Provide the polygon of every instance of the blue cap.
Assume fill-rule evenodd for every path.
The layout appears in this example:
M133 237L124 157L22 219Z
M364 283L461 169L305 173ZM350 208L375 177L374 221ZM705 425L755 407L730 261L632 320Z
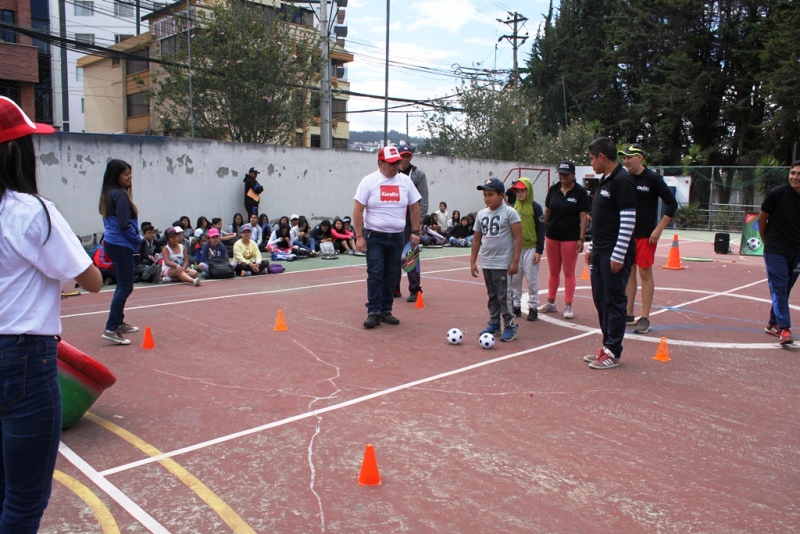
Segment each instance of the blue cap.
M411 146L407 144L402 144L397 147L400 154L402 155L406 153L413 154L413 150Z
M505 193L505 187L503 183L499 179L495 178L488 178L482 185L477 186L477 190L489 190L496 191L502 194Z

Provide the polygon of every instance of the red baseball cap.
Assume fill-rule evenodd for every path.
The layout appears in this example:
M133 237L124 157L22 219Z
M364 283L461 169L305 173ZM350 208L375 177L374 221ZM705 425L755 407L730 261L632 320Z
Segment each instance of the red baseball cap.
M12 100L6 97L0 96L0 143L18 139L33 134L51 134L56 131L52 126L44 124L32 122L17 104Z
M378 161L384 161L388 163L392 163L403 160L397 148L393 146L386 146L388 147L381 148L378 154Z

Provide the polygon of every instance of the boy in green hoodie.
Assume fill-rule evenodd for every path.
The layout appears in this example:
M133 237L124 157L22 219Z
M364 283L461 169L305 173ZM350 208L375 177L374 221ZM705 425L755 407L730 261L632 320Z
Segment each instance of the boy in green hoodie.
M512 276L511 281L512 301L514 313L517 317L521 317L522 284L523 276L526 280L528 291L528 321L534 321L538 319L538 280L540 261L544 246L544 219L542 207L534 201L532 182L526 177L522 177L513 185L512 189L516 194L516 200L514 208L520 216L522 225L522 251L520 259L518 273Z

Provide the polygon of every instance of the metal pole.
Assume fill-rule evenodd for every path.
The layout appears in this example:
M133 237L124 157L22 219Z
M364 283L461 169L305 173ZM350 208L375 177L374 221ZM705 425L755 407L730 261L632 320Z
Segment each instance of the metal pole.
M320 0L320 24L322 60L323 64L321 76L320 93L320 148L329 150L332 146L331 120L332 116L331 110L332 106L331 97L331 72L330 49L329 28L327 0Z
M389 47L390 25L390 0L386 0L386 44L385 67L385 96L384 119L384 146L388 146L388 102L389 80Z
M67 59L67 50L66 46L60 46L61 78L62 104L62 131L66 132L70 132L69 117L69 100L68 81L69 77ZM66 31L65 0L59 0L59 23L60 37L66 40Z
M562 83L563 101L564 105L565 123L564 122L565 127L565 129L568 124L567 103L566 98L566 94L564 76L562 73Z
M189 79L190 118L191 124L191 138L195 138L195 119L193 103L192 71L191 68L191 25L192 27L190 4L190 0L186 0L187 10L187 51L188 57Z
M714 181L713 183L714 177L714 168L712 165L711 169L710 184L710 190L709 205L707 226L707 230L711 231L711 221L712 217L714 188L713 189Z
M136 35L140 35L140 25L141 11L140 0L136 0L135 16L136 20Z

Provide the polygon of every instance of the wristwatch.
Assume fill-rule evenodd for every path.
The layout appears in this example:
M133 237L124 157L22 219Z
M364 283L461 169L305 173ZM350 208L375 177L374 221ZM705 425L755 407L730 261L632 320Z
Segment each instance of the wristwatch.
M411 234L418 236L420 235L420 234L419 230L411 230Z

